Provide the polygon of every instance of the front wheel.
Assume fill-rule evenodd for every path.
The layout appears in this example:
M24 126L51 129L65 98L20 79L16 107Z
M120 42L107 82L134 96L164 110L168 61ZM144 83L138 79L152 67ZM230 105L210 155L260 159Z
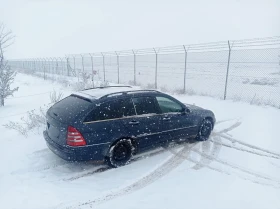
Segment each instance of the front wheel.
M116 168L117 167L123 166L129 163L132 157L134 149L130 139L123 139L121 140L120 140L110 148L109 153L109 154L106 158L106 160L109 166L112 167Z
M197 135L196 139L199 141L206 141L209 137L211 133L213 128L213 124L211 120L209 119L204 119L199 129L198 135Z

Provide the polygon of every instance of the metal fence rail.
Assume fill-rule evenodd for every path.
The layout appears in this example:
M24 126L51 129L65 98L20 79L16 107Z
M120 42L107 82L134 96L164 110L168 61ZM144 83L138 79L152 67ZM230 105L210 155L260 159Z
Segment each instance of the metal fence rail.
M89 75L96 79L119 83L125 83L144 86L148 88L158 88L165 91L195 95L204 95L226 99L241 100L256 104L261 104L273 106L280 108L280 36L274 37L230 41L167 47L159 47L143 49L106 52L66 55L65 57L41 58L9 61L11 66L18 69L31 69L36 72L56 74L68 76L75 76L79 79L84 75Z

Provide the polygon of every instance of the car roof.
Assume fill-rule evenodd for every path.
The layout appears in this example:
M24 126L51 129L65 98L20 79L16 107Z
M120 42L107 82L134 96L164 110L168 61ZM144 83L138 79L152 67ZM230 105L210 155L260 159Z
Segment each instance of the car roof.
M73 93L72 95L79 96L87 99L94 100L100 99L104 97L115 96L122 95L125 93L129 93L133 94L136 93L155 92L159 92L155 90L144 90L139 87L129 86L107 86L105 87L100 87L88 89L81 91Z

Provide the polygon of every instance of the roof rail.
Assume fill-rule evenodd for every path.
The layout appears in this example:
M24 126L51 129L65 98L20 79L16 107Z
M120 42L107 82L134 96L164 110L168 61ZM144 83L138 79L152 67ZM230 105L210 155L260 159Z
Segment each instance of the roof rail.
M125 86L107 86L101 87L103 86L99 87L96 87L84 89L83 91L87 90L96 89L100 89L114 87L126 87L131 88L133 87L129 86L123 85Z
M118 92L110 93L99 98L99 99L104 98L115 95L116 93L117 95L120 94L122 95L132 93L149 92L153 92L162 93L156 90L133 90L131 91Z
M130 93L137 92L135 93L140 92L153 92L162 93L160 91L156 90L149 90L142 89L138 90L126 91L126 93Z

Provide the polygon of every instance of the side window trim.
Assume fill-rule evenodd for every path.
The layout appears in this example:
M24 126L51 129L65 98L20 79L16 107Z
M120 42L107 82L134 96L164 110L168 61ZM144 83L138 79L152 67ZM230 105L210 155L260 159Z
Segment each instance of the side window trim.
M156 98L158 96L153 96L153 98L157 111L158 116L159 115L163 113L162 112L158 103L158 102Z
M133 99L135 97L131 97L130 100L132 102L135 114L136 117L138 115L136 109Z

